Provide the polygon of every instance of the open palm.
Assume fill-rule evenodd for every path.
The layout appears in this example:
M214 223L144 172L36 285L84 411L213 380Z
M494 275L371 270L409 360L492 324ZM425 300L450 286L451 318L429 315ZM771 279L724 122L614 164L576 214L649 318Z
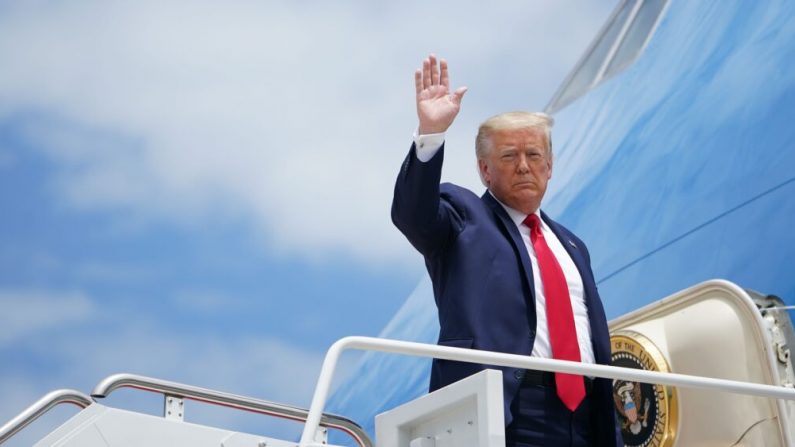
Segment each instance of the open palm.
M450 94L449 85L448 65L444 59L440 60L437 67L437 61L435 55L431 55L423 61L423 67L415 72L416 102L419 121L419 134L423 135L428 134L445 132L453 122L460 109L461 101L467 89L466 87L461 87Z

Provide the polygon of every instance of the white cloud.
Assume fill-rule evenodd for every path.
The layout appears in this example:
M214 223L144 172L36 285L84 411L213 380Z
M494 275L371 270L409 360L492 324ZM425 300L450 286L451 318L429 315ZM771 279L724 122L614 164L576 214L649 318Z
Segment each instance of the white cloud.
M31 335L43 333L86 321L94 315L96 310L93 304L86 295L78 291L61 292L57 291L16 289L0 289L0 345L0 349Z
M61 165L58 189L72 207L125 210L125 220L169 220L195 226L208 219L253 220L269 246L310 257L329 258L347 254L369 262L400 261L416 265L416 256L388 220L392 185L414 125L412 71L426 51L435 50L451 59L452 83L470 85L461 118L447 139L457 156L447 156L446 177L480 190L472 158L471 139L478 121L504 109L541 108L604 20L609 6L576 2L427 3L418 1L396 4L305 2L237 2L83 2L79 4L40 2L4 6L0 22L5 37L0 43L0 117L34 110L28 133Z

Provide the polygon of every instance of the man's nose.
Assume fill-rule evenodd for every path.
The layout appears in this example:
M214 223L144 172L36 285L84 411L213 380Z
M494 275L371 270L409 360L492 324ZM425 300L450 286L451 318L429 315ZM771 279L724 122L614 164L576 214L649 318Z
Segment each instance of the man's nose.
M517 172L521 173L525 173L529 172L529 169L528 160L526 156L522 154L523 155L520 155L518 159Z

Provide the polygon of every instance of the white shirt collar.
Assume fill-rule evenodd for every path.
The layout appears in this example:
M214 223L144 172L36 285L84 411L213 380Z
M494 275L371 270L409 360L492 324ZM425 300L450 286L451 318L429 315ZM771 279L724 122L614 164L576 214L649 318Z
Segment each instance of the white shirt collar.
M508 206L495 197L492 192L488 190L489 194L503 207L508 215L515 224L519 229L523 225L524 221L528 215L521 212ZM540 208L533 213L538 217L541 224L542 230L546 230L547 226L540 214Z

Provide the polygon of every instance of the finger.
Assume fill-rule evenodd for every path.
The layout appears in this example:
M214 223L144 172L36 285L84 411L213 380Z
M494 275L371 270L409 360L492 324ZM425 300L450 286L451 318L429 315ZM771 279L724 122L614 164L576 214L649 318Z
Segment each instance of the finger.
M439 69L435 55L431 54L429 57L430 61L431 79L431 85L439 85Z
M422 71L421 69L417 69L414 74L415 84L416 94L418 95L422 92L423 88L422 79Z
M423 62L423 74L422 79L423 89L428 89L431 85L431 70L430 65L431 67L430 59L426 58Z
M446 88L444 89L449 89L449 84L448 65L445 59L440 59L440 71L441 69L440 78L440 84Z
M463 97L466 92L467 92L468 88L466 87L459 87L452 95L452 99L454 103L459 104L460 104Z

